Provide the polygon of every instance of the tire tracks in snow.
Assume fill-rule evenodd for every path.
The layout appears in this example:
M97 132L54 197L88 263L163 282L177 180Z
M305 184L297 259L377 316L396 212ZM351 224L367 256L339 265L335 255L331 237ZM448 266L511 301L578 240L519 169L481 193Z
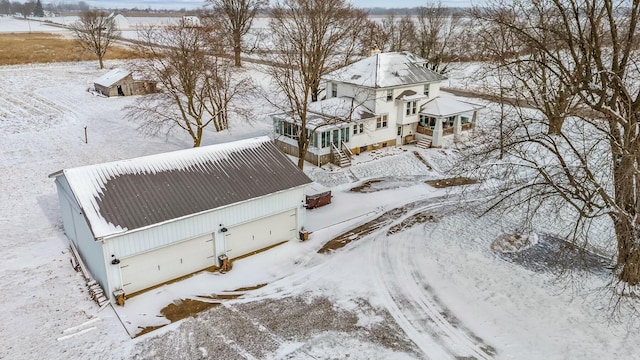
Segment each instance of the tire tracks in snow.
M484 344L483 340L464 327L438 299L428 285L428 281L418 269L415 258L418 251L415 238L399 239L390 240L385 233L381 232L373 238L374 244L371 249L371 256L376 274L377 287L381 292L385 305L394 318L405 332L424 353L430 359L491 359L494 353L493 348ZM444 206L444 203L426 205L413 212L430 210ZM390 243L396 241L395 245Z

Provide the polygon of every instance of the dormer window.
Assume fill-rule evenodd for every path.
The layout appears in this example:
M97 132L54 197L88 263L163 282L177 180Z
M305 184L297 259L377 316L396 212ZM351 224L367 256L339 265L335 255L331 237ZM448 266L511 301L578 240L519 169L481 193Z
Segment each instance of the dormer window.
M417 101L410 101L412 102L407 102L405 106L406 111L405 112L406 115L415 115L417 112Z
M387 90L386 99L387 103L388 102L393 100L393 90Z
M428 97L429 95L429 84L426 84L424 85L423 94Z

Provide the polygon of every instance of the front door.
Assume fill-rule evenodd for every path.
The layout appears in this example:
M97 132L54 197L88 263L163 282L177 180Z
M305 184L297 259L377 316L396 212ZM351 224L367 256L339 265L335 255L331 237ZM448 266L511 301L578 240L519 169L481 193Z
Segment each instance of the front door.
M340 148L340 130L336 129L337 130L333 130L332 139L333 145L335 145L339 150Z
M403 145L402 136L402 126L398 126L397 128L397 132L396 145L397 146Z

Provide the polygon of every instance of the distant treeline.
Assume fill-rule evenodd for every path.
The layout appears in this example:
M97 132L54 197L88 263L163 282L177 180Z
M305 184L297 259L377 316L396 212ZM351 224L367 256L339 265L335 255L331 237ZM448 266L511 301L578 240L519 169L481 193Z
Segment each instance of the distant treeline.
M4 0L0 0L0 15L44 16L53 16L68 15L88 10L93 7L88 5L85 1L79 1L75 3L63 1L55 2L43 2L38 6L39 0L31 0L24 3L15 1ZM177 10L155 9L142 9L134 7L132 8L114 8L102 9L111 12L119 12L129 16L162 15L173 15L178 16L186 14L194 14L203 11L203 9L195 9L189 10L185 8ZM398 15L412 15L418 13L418 7L408 8L389 8L376 7L364 9L371 15L389 15L393 14ZM447 9L451 14L459 13L465 9L461 8L449 8ZM269 7L259 11L263 15L268 15L270 11ZM44 14L38 10L43 9Z
M84 11L90 9L90 7L85 1L80 1L76 3L56 2L45 3L38 0L31 0L24 3L15 1L4 0L0 0L0 15L12 15L33 16L54 16L66 11Z

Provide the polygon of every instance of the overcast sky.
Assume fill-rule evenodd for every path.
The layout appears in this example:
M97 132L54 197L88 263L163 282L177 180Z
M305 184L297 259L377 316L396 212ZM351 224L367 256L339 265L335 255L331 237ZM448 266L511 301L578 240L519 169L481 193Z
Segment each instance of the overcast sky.
M118 0L83 0L92 7L119 8L130 8L137 7L141 9L151 8L154 9L178 9L182 8L191 9L202 7L205 1L200 0L136 0L132 1ZM361 7L382 7L386 8L393 7L414 7L423 5L433 1L421 0L351 0L355 5ZM477 3L482 0L441 0L442 4L448 6L468 7L473 3ZM42 0L43 3L48 3L50 0ZM76 2L72 0L68 0L65 2Z

